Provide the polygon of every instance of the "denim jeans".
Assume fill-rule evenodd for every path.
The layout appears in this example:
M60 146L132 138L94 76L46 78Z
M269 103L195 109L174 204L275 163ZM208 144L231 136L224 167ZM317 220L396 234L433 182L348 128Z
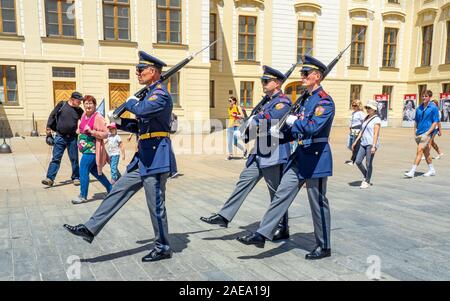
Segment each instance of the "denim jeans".
M357 166L360 170L363 175L366 182L370 183L373 169L373 162L375 154L372 154L371 151L372 145L367 145L363 146L361 145L358 151L355 162ZM363 165L362 162L365 157L366 159L366 169Z
M237 126L233 126L235 127L231 127L227 128L227 139L228 153L229 155L233 154L233 145L240 149L243 153L245 150L244 146L238 143L239 131Z
M80 163L80 197L87 199L89 184L89 172L107 189L108 194L112 188L111 184L104 174L100 175L98 174L96 162L96 158L95 154L83 154Z
M350 150L352 150L352 146L356 139L357 135L358 134L350 134L348 135L347 144L347 148Z
M72 137L62 136L57 133L54 142L52 160L49 165L47 173L47 178L53 181L56 177L58 171L60 167L61 159L63 155L66 147L72 167L72 173L71 180L79 179L79 167L78 158L77 137L75 136Z
M110 157L110 164L111 174L111 178L113 181L117 181L121 176L120 172L118 168L119 161L120 159L120 155L113 155L111 156Z

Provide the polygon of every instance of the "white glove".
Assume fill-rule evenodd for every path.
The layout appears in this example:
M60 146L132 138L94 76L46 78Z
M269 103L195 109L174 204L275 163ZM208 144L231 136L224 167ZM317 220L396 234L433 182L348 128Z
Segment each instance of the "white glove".
M127 102L131 100L134 100L139 101L139 99L135 96L133 95L129 97L126 101Z
M269 130L269 134L273 137L281 139L283 138L283 134L282 132L278 130L277 125L272 126Z
M256 115L251 115L253 116L250 116L248 120L247 121L247 122L251 127L256 126L256 120L255 122Z
M274 125L270 127L269 132L270 136L278 138L279 134L280 136L280 130L279 132L276 128L278 127L275 125Z
M295 115L290 115L286 120L286 124L291 127L295 122L297 119L298 121L298 117Z
M114 110L110 111L107 113L107 115L108 119L111 120L112 119L114 114Z
M117 124L117 125L121 125L121 120L120 116L119 118L114 118L114 111L109 111L107 115L109 120L110 120L110 123L114 123L113 122Z

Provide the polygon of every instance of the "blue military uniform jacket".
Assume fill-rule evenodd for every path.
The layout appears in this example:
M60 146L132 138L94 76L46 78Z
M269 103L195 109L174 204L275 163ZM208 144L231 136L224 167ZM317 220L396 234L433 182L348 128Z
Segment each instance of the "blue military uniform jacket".
M282 141L277 138L273 138L269 134L270 127L276 124L291 108L291 100L280 92L272 96L270 100L263 107L262 111L256 115L254 120L255 125L259 126L259 132L255 144L255 149L253 149L246 163L248 168L256 159L260 168L270 167L279 164L283 164L287 163L290 155L290 147L288 141Z
M119 128L126 131L140 135L147 133L169 132L173 105L171 96L163 85L159 83L155 83L148 87L148 91L140 101L133 99L129 100L126 104L126 109L130 112L136 115L136 119L122 119L122 123ZM138 151L127 168L128 173L138 167L141 176L151 175L169 172L171 174L176 173L176 162L172 147L171 141L169 137L156 137L158 138L139 139L138 144Z
M325 142L329 137L335 113L335 107L333 99L320 87L313 91L309 97L302 101L297 120L292 127L288 129L288 135L293 139L299 139L299 144L295 152L290 159L287 168L296 160L298 168L298 175L299 179L310 179L331 176L333 167L331 150L328 142ZM323 142L314 142L318 140Z

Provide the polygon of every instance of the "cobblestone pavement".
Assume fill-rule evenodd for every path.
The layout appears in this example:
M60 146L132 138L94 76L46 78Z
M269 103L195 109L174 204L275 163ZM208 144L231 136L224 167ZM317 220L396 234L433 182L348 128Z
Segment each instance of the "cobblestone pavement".
M382 129L382 146L374 161L373 187L366 190L359 189L361 175L356 167L343 164L349 153L344 147L346 128L334 128L331 141L334 159L334 175L328 181L328 194L332 211L332 257L313 262L305 261L304 256L314 245L310 212L305 190L301 191L290 209L291 239L277 243L268 242L264 250L239 244L234 238L248 230L255 230L268 204L268 192L263 182L258 183L227 230L202 223L198 218L218 211L232 190L244 165L244 160L225 161L222 154L177 155L180 177L169 180L167 191L167 205L172 244L175 252L173 259L152 263L141 263L141 257L147 254L152 245L153 233L143 193L139 192L108 224L91 245L67 233L62 227L63 223L76 224L85 222L98 206L104 188L97 182L91 182L90 195L98 199L83 205L72 205L69 200L78 193L79 188L63 181L70 178L69 160L65 154L55 187L45 189L40 183L45 174L50 155L43 138L15 138L10 141L14 154L0 155L0 280L66 280L74 275L78 264L81 268L81 280L369 280L366 273L373 271L379 261L381 269L381 280L450 280L450 200L449 193L450 149L450 132L446 131L437 141L447 155L434 161L437 177L405 179L402 174L409 169L415 153L412 129ZM127 161L131 156L133 145L127 145ZM427 170L423 160L418 169L419 174ZM121 170L125 167L126 162L121 162ZM109 167L104 171L109 177Z

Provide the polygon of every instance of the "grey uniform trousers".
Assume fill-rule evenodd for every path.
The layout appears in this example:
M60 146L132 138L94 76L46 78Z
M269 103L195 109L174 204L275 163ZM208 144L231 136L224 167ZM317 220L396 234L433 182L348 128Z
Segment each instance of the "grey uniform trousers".
M94 235L97 235L118 210L137 192L144 186L146 198L155 235L155 248L159 251L166 251L170 250L168 238L168 226L167 215L165 205L165 189L169 173L151 175L142 177L137 169L125 174L116 182L111 191L103 201L94 214L85 225Z
M327 177L311 179L299 179L297 175L297 167L294 161L292 165L285 173L282 178L273 200L265 214L261 222L257 232L269 239L273 239L273 232L276 230L277 222L287 211L289 207L304 184L306 183L306 187L312 215L314 227L314 232L317 245L325 249L330 249L330 210L328 200L326 196Z
M223 206L219 213L223 217L230 221L232 220L248 195L259 181L264 177L266 183L269 190L270 198L272 201L279 185L282 176L283 166L280 164L273 166L264 168L260 168L256 160L248 167L247 167L241 172L239 180L234 190L229 198ZM278 219L277 224L283 217L282 223L284 227L288 227L288 218L287 211Z

